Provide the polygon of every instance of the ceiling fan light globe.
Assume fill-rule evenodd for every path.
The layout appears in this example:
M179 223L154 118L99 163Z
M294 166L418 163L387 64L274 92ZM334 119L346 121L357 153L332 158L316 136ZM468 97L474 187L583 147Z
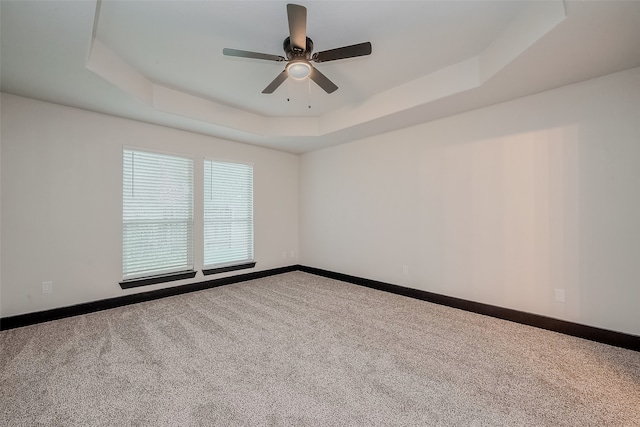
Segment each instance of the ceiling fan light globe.
M288 75L294 79L299 80L305 79L310 75L311 71L311 66L306 62L301 61L297 62L293 62L288 64L286 68Z

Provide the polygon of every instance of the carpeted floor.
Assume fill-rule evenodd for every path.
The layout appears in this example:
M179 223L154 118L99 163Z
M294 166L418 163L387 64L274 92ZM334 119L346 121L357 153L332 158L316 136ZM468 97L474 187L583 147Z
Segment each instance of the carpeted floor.
M640 353L626 350L298 272L276 276L42 324L0 332L0 426L119 426L138 425L161 426L324 426L329 425L498 426L640 426Z

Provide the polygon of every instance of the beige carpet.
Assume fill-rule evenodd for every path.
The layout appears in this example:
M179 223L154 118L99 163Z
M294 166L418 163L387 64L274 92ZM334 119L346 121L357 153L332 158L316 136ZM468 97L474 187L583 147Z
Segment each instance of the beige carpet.
M640 426L640 353L630 351L298 272L281 275L3 332L0 333L0 426L126 426L130 425L173 426L210 425L293 426L349 425L474 426Z

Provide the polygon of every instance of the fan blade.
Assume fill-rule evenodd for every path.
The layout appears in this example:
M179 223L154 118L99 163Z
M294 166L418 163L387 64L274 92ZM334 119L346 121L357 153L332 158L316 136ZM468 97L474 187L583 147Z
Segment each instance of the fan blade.
M287 4L287 10L291 45L295 48L304 51L306 48L306 33L307 9L303 6L292 4Z
M339 88L330 80L323 74L314 67L311 68L310 78L324 90L329 94L333 92Z
M370 42L363 43L347 46L320 52L313 54L312 60L315 62L324 62L348 58L370 55L372 51L372 46Z
M272 93L287 79L288 75L286 71L287 70L284 70L261 92L265 94L270 94Z
M267 60L276 61L280 62L285 60L285 58L281 56L261 53L247 51L234 49L224 48L223 51L223 55L247 58Z

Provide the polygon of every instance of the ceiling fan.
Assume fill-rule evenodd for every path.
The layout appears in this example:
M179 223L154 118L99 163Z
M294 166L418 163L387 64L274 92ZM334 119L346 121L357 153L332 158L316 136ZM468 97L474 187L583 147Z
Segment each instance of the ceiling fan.
M284 40L283 45L286 57L276 55L224 48L222 53L227 56L231 56L267 60L281 62L287 62L286 68L261 92L267 94L271 94L289 77L300 81L308 77L328 93L332 93L339 88L323 74L310 64L310 60L317 63L362 56L371 54L372 47L370 42L361 43L328 50L312 54L313 43L306 33L307 9L303 6L288 3L287 10L289 29L289 36Z

